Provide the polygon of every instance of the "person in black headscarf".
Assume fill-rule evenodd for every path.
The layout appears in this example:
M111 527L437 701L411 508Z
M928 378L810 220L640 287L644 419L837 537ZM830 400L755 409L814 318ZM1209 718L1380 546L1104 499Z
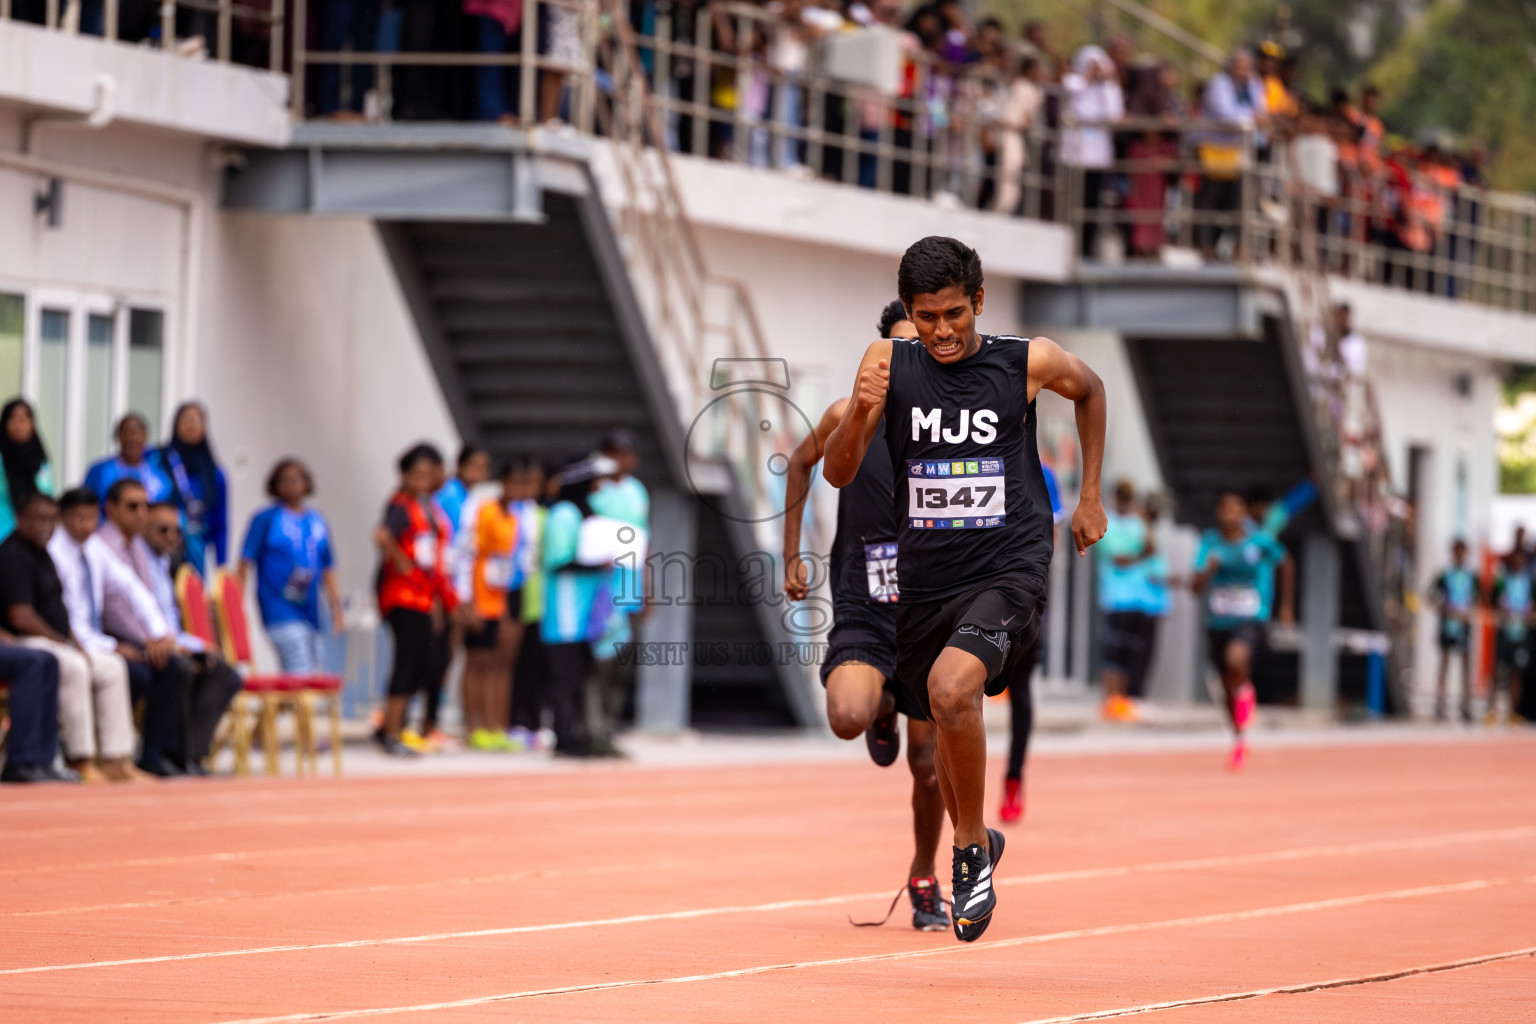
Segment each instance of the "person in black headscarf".
M215 567L226 562L228 527L227 484L225 472L218 464L208 440L206 409L200 402L185 402L177 408L172 421L170 441L155 453L155 461L172 484L172 500L182 515L186 559L201 576L207 574L207 550L212 546Z
M30 494L40 492L51 496L54 491L52 472L43 443L36 433L34 409L25 399L17 398L6 403L0 411L0 463L4 464L0 477L0 541L9 535L15 527L15 510Z

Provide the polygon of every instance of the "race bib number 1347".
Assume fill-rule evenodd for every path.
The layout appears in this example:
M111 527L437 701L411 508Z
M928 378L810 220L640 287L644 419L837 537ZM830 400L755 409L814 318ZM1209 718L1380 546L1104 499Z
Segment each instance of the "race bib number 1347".
M945 461L907 460L908 502L908 525L912 528L992 528L1004 525L1005 479L1002 459L994 458Z

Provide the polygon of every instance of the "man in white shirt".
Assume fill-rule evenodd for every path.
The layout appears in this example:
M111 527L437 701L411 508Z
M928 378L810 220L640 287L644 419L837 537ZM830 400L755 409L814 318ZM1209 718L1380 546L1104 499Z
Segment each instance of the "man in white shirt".
M106 518L95 535L110 553L137 578L155 602L176 645L170 660L182 682L182 724L185 741L185 760L182 766L189 774L206 774L203 762L209 754L214 733L225 710L243 685L239 675L206 646L202 639L180 630L180 616L170 572L170 556L181 539L179 532L164 540L165 554L158 553L145 537L150 515L147 491L137 479L125 478L116 481L107 492L104 507ZM125 593L104 598L104 623L109 634L133 644L146 645L152 636L149 624L141 620Z
M116 655L127 663L132 698L147 701L138 768L155 776L183 775L180 765L183 755L181 712L182 677L172 660L176 641L152 595L95 534L100 508L98 495L86 488L77 488L64 494L59 503L62 529L55 531L47 546L64 589L63 597L74 639L87 654ZM143 628L146 638L142 644L118 641L104 631L103 614L109 597L132 615Z

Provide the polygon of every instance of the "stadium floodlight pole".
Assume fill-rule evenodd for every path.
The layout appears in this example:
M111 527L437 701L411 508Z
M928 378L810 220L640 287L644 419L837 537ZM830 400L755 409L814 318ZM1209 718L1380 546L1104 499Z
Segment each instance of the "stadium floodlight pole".
M120 0L106 0L104 11L103 35L107 40L116 41L119 37L119 6Z

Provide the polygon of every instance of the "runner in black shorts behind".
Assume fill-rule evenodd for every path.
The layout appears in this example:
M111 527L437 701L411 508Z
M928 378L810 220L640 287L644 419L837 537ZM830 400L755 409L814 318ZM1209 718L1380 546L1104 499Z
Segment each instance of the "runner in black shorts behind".
M897 606L898 682L936 723L938 781L954 825L953 894L954 932L964 942L981 936L997 903L991 876L1003 852L1003 835L984 826L986 740L981 708L983 693L1001 693L1038 637L1044 602L1044 582L1054 543L1051 510L1037 450L1035 399L1042 388L1074 401L1083 461L1081 501L1073 517L1073 536L1080 555L1103 535L1106 522L1100 491L1106 404L1102 382L1083 362L1046 339L978 335L974 322L985 304L981 264L976 252L951 238L929 237L907 249L898 274L898 290L919 334L919 342L881 341L868 348L842 422L827 440L824 475L836 487L851 484L871 444L881 435L897 474L892 499L900 523L898 565L902 599Z
M935 862L945 812L935 773L933 727L895 685L896 644L894 610L898 595L895 572L896 521L891 502L892 474L889 458L866 458L853 482L839 496L837 528L830 559L833 623L821 675L827 694L827 717L836 736L850 740L864 734L872 759L881 767L892 765L899 751L898 712L908 715L908 762L913 778L912 804L915 848L906 886L913 910L913 925L920 930L943 931L950 926L936 878ZM792 454L787 475L784 553L786 569L785 592L792 600L804 600L809 593L807 570L801 555L801 522L812 474L826 439L840 421L848 399L839 399ZM912 338L917 335L899 302L893 302L879 323L880 337Z

